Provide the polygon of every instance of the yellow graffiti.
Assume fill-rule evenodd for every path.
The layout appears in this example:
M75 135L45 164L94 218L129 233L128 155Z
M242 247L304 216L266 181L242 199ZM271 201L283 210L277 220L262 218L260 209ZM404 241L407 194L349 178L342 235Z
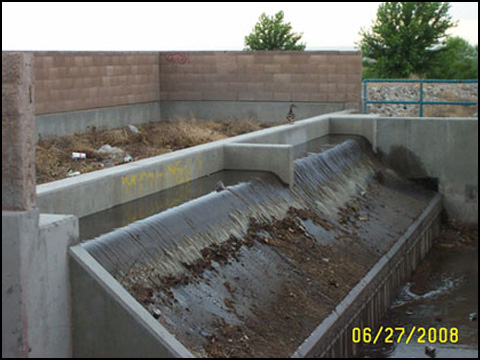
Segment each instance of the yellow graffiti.
M202 155L198 154L196 157L177 160L164 166L163 169L159 169L153 172L143 172L135 174L123 176L121 180L122 191L123 199L127 200L135 198L181 184L187 183L193 179L201 176L203 164Z
M153 201L145 201L137 202L134 207L129 207L127 212L122 213L122 226L125 226L136 221L147 217L164 210L172 208L199 196L205 192L201 183L201 182L192 187L192 182L187 182L174 188L173 191L168 193L163 196L154 198Z

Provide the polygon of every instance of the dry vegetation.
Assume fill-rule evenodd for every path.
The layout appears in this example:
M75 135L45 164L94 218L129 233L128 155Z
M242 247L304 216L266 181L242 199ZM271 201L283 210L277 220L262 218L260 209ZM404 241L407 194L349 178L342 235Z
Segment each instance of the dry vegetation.
M138 126L138 133L132 132L128 127L117 129L99 131L93 127L86 133L60 137L47 140L40 139L37 144L36 160L37 184L65 178L69 172L75 172L86 173L114 165L114 161L101 156L96 151L105 144L122 149L124 153L132 156L134 160L150 157L177 150L262 129L269 126L246 119L227 122L219 122L178 119L171 122L156 122ZM87 160L72 160L72 152L81 152L86 154Z

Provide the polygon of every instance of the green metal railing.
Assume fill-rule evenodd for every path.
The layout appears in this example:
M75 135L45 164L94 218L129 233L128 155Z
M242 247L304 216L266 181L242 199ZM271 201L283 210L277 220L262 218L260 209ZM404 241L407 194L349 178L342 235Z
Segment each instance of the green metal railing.
M419 105L419 116L423 118L423 109L424 105L457 105L478 106L478 80L444 80L422 79L365 79L363 82L363 113L367 114L367 104L394 104L415 105ZM424 101L423 86L426 83L469 84L477 84L477 101ZM419 99L415 101L415 100L368 100L367 83L419 83Z

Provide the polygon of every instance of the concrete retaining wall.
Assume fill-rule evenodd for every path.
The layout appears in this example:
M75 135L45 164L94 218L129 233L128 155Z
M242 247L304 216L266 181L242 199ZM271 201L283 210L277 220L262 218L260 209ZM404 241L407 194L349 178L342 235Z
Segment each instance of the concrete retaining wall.
M49 138L55 136L62 136L86 132L90 128L94 126L97 130L125 127L131 124L142 124L148 122L158 121L161 117L160 112L160 102L144 103L103 108L82 110L41 115L35 116L37 138Z
M214 101L210 100L206 101L167 101L165 100L161 102L161 119L189 118L193 117L198 119L202 119L218 121L223 121L239 119L251 119L255 121L268 122L280 122L284 121L288 113L291 102L267 101ZM358 109L358 103L352 102L295 102L296 106L295 113L298 119L303 119L348 109Z
M180 343L157 321L102 267L80 246L76 246L70 249L71 258L70 262L73 304L72 309L72 318L75 319L73 331L73 357L122 357L141 358L145 357L162 358L192 358L191 353Z
M449 216L465 223L478 224L478 118L395 118L355 115L335 115L330 117L330 134L355 134L364 136L371 142L374 148L389 165L403 176L414 179L430 177L438 179L439 185L439 191L444 197L444 204Z
M210 143L108 169L98 171L37 186L37 203L42 212L51 213L73 214L79 217L86 216L157 192L228 168L233 169L242 162L243 154L230 151L227 165L225 161L225 146L236 143L275 144L297 145L328 134L328 116L320 116L291 125L285 125ZM255 167L247 170L259 170L272 171L281 176L286 183L291 184L293 175L293 158L289 156L278 158L276 152L277 146L263 146L262 157L257 157L257 163ZM273 169L272 164L277 164Z
M362 329L366 327L375 329L397 295L399 290L431 248L433 241L440 233L440 214L442 210L441 196L437 195L420 216L390 250L387 254L383 256L359 283L336 308L334 312L325 320L297 350L293 356L294 358L305 357L318 357L337 358L354 357L362 344L355 344L352 339L352 329L358 327Z
M191 353L180 343L157 321L104 269L79 245L70 249L72 259L71 266L74 305L73 316L75 320L74 337L74 355L81 357L116 356L120 355L133 357L150 356L192 357ZM438 235L440 227L441 198L439 194L385 256L381 259L339 305L335 310L312 334L297 351L293 357L309 357L316 356L337 357L354 356L358 349L351 339L351 331L353 327L376 326L397 294L398 290L430 249L433 239Z
M64 135L86 130L88 126L94 125L98 128L112 128L131 124L193 116L200 119L224 119L247 118L264 121L281 121L287 115L289 103L297 102L299 118L304 118L349 108L359 108L361 101L361 56L359 52L324 51L320 52L34 52L36 87L35 111L37 118L37 134L45 138L54 135Z
M444 197L445 208L450 216L466 223L478 224L478 119L431 119L417 118L397 119L358 115L330 114L299 121L292 125L285 125L247 134L104 170L37 186L37 203L42 212L72 214L81 217L184 183L215 172L234 167L236 153L230 151L228 166L225 161L225 146L237 143L248 144L299 145L329 134L347 134L364 136L372 143L374 150L381 154L390 166L396 169L400 174L409 178L433 177L439 179L439 191ZM287 183L288 176L292 168L290 159L286 157L277 160L272 146L271 151L265 150L254 170L273 171ZM279 162L283 165L272 168L271 164ZM238 162L243 157L238 153Z

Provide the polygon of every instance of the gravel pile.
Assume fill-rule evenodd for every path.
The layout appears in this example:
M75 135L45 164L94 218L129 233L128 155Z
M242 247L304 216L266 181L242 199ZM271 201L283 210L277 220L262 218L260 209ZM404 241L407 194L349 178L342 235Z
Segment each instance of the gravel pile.
M442 84L432 83L423 85L423 95L424 101L462 101L477 102L478 96L478 84ZM368 94L368 100L407 101L418 101L420 97L420 85L415 83L369 83L367 88ZM450 117L465 116L469 117L473 116L477 116L477 106L437 105L424 105L424 116L433 116ZM419 116L419 105L390 104L368 104L367 111L368 114L378 114L384 116Z

